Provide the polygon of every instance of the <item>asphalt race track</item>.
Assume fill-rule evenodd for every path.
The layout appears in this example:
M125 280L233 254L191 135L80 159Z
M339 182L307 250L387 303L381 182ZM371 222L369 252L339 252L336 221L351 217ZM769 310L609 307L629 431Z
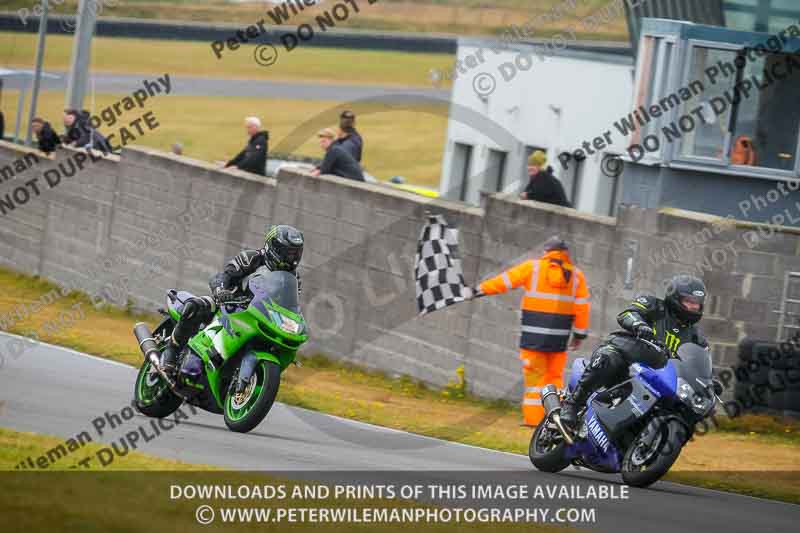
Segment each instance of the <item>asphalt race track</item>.
M263 80L190 77L182 75L170 75L171 83L170 95L185 96L238 97L301 100L331 100L350 101L368 99L391 101L401 94L404 101L419 99L421 103L430 103L432 99L442 100L445 104L449 103L450 93L449 89L371 85L353 85L325 83ZM100 93L127 94L142 88L143 80L155 81L157 77L164 76L164 72L145 75L106 73L91 74L88 90ZM42 90L55 91L65 91L68 77L66 72L56 71L49 74L59 75L58 79L42 78ZM20 82L12 77L4 83L8 89L19 89ZM427 82L428 73L420 72L420 82Z
M318 472L316 479L326 479L340 470L378 470L411 471L420 478L435 472L436 479L455 482L480 476L475 471L506 471L499 475L524 479L528 483L581 485L620 484L620 477L573 471L552 475L534 471L527 457L455 444L333 417L277 403L268 417L253 433L242 435L228 431L221 416L200 412L183 422L148 443L140 444L137 450L154 455L241 470L297 471ZM111 443L133 428L149 424L151 420L138 414L111 431L107 425L101 438L91 422L107 412L119 414L131 401L136 369L42 343L26 350L14 360L7 355L0 363L0 423L2 427L69 438L85 430L95 439ZM597 509L597 524L590 529L620 533L693 531L714 532L795 531L800 520L800 506L661 482L646 490L631 488L629 501L592 501L591 506ZM0 333L0 347L5 348L10 337Z

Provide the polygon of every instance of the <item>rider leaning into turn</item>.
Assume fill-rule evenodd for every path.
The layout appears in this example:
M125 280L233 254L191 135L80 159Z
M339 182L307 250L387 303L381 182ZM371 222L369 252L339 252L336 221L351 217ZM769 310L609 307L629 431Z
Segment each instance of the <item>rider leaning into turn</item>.
M265 266L272 271L287 271L297 276L296 270L302 257L304 242L302 233L294 227L287 225L273 225L267 230L264 249L255 250L245 249L227 263L223 271L213 276L209 281L212 297L192 297L183 302L182 315L174 329L169 343L163 352L162 366L167 373L175 373L178 355L191 337L197 333L201 324L209 322L213 317L219 304L224 304L241 298L244 294L241 284L245 277L255 272L258 268Z
M708 344L695 325L702 318L706 289L702 281L694 277L682 275L673 278L670 282L663 300L653 296L640 296L618 315L617 322L627 332L645 340L656 342L664 346L670 355L674 355L681 343L690 342L707 348ZM666 363L667 354L656 356L652 351L638 350L628 334L612 333L597 347L571 395L566 398L562 405L561 420L573 428L577 422L577 412L595 390L602 386L608 387L627 379L627 368L634 363L644 363L654 368L662 368Z

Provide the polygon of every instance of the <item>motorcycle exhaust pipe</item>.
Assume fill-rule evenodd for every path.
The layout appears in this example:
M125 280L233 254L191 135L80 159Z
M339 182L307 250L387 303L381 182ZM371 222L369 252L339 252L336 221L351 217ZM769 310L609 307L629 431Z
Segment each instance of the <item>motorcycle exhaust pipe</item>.
M133 331L139 344L140 349L147 360L148 360L158 368L160 368L160 352L152 335L147 325L140 322L135 325Z
M545 418L550 417L559 430L566 441L570 445L574 443L571 433L565 428L560 419L561 401L558 389L552 384L547 384L541 391L542 404L545 412Z
M176 384L172 378L168 376L161 366L161 353L147 325L143 323L137 323L134 327L133 331L139 343L139 346L146 359L150 362L152 366L165 381L173 391L177 395L185 399L182 395L175 391Z
M561 403L557 388L554 385L550 384L542 388L541 395L543 407L546 415L548 415L555 410L561 408Z

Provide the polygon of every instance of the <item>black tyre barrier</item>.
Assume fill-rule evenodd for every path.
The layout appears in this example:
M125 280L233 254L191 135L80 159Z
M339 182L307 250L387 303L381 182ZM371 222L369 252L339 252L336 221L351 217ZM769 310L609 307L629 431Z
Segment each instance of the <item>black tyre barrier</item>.
M785 390L783 391L770 391L768 395L768 407L775 410L800 412L800 390Z
M745 338L739 343L738 350L739 348L738 356L740 361L744 363L751 360L754 346L758 341L749 338Z
M769 376L768 385L770 390L775 392L786 391L796 391L800 390L800 370L794 369L789 370L773 369L769 371Z

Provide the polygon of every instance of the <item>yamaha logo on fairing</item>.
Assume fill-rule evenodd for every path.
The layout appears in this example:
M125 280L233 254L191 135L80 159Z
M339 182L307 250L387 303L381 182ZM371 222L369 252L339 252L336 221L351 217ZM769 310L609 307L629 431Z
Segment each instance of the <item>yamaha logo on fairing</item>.
M608 452L609 443L608 439L605 433L596 418L593 417L588 421L587 425L594 439L602 448L604 452Z

